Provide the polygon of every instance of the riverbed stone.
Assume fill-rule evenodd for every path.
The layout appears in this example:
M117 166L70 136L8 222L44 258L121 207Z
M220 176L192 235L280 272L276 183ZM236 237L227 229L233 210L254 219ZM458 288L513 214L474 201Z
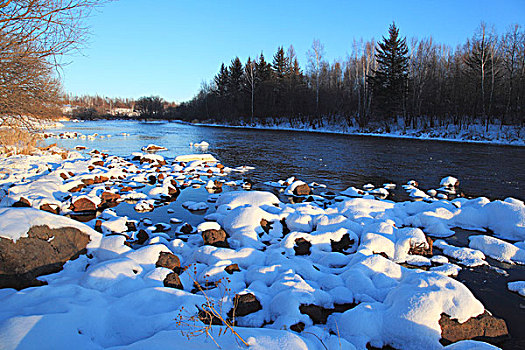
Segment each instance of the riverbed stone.
M225 231L221 229L220 230L210 229L202 232L202 237L205 245L210 245L214 246L219 247L229 248L229 245L227 241L227 235Z
M241 317L258 311L262 309L262 305L255 295L251 293L244 294L238 294L234 296L233 303L234 307L228 313L229 318L236 317Z
M451 319L447 314L442 314L439 323L442 331L441 335L442 339L441 342L447 344L463 340L471 339L488 341L492 342L500 340L504 340L508 338L509 334L506 324L504 320L491 315L486 311L477 317L473 317L463 323L459 323L456 319Z
M32 226L27 233L27 237L21 237L15 242L9 239L4 238L0 238L0 288L14 288L19 290L27 287L43 285L45 283L36 279L39 276L57 272L61 270L65 262L72 259L76 259L80 254L85 254L87 245L90 241L89 235L76 228L70 227L64 227L56 229L51 229L46 225Z

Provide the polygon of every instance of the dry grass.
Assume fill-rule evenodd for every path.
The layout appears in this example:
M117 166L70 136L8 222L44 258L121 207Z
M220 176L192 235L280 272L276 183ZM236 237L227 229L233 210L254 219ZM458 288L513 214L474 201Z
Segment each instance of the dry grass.
M31 154L35 149L38 143L41 139L41 136L37 133L27 130L23 128L0 128L0 155L4 155L9 156L17 154Z
M206 292L207 288L202 286L197 280L196 275L197 275L196 266L189 265L188 270L189 274L193 281L196 288L204 297L206 301L200 306L198 314L190 314L182 307L176 319L177 326L181 328L181 333L189 339L203 334L212 339L218 348L221 348L212 334L212 325L222 325L226 327L220 329L218 336L225 334L229 331L243 344L248 347L248 343L238 334L234 328L235 322L235 313L236 305L234 305L233 312L233 318L229 319L224 317L223 303L224 297L231 298L231 289L226 285L230 282L228 278L220 280L214 283L220 291L220 297L216 300L211 298ZM205 286L210 284L206 281Z

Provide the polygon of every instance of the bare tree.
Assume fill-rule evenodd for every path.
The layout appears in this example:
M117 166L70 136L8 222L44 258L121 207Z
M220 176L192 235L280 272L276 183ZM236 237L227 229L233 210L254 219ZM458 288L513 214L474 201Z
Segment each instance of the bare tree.
M59 102L60 85L56 77L56 71L62 56L80 47L84 42L87 31L83 21L96 6L101 4L107 0L0 0L0 114L5 122L7 116L23 121L24 117L42 118L57 115L57 106Z
M314 39L311 49L308 50L307 54L308 58L309 70L311 74L315 80L316 104L316 112L319 113L319 99L320 79L322 64L323 57L324 53L324 47L318 39Z
M249 57L246 64L244 68L245 69L245 73L244 75L247 82L247 86L250 92L251 98L251 117L250 124L253 123L254 111L254 98L256 83L256 63Z

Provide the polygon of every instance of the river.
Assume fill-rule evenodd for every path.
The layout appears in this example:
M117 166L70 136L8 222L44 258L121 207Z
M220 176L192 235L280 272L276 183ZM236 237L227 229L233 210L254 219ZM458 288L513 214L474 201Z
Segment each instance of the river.
M403 184L412 179L417 181L422 189L437 188L442 177L452 175L460 180L462 191L469 197L485 196L495 200L510 197L525 199L525 147L516 147L482 144L361 136L285 131L210 127L198 126L169 122L118 121L107 121L65 122L64 127L53 132L72 131L88 134L109 135L113 137L97 138L93 141L83 140L58 140L59 145L71 148L78 144L107 151L112 155L127 156L150 143L166 147L168 151L160 153L166 158L188 153L203 152L210 153L228 166L250 165L256 168L245 176L256 183L285 179L293 175L307 182L315 181L326 185L331 191L340 191L350 186L360 187L368 183L379 186L386 182ZM190 143L205 141L211 144L206 151L190 147ZM125 138L122 132L129 133Z

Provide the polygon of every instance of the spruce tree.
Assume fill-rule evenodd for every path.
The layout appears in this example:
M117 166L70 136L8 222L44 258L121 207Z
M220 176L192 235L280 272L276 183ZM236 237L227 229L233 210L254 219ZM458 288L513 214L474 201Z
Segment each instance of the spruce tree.
M286 74L287 70L287 59L285 55L284 50L282 46L280 46L277 51L273 58L272 68L275 76L279 82L280 81L283 80Z
M405 38L401 39L399 36L399 30L393 22L389 28L389 37L382 40L378 45L376 52L377 70L373 70L373 74L369 77L373 90L373 99L377 112L385 118L396 117L404 112L404 106L407 93L408 69L408 50Z

